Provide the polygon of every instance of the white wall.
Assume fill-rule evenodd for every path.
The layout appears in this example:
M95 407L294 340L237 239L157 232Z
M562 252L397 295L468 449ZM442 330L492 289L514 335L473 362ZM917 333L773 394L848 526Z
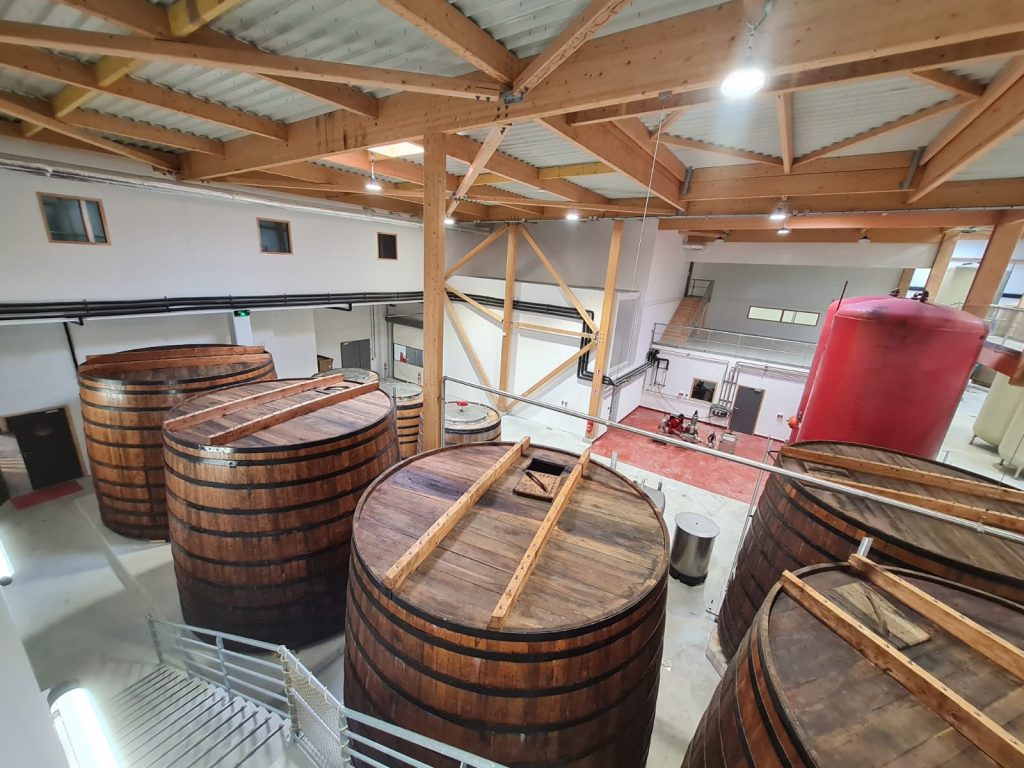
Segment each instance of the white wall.
M3 751L2 761L5 768L37 768L41 766L60 768L68 765L56 733L44 696L40 690L35 676L4 597L0 593L0 676L3 680L3 694L0 698L0 741Z
M887 294L898 284L900 269L892 268L836 267L803 265L799 266L729 263L695 263L694 278L709 279L715 283L705 322L706 327L718 330L813 342L821 332L821 317L816 327L748 319L747 314L750 306L809 311L823 315L829 304L843 294L845 284L845 297Z
M374 339L372 318L374 311L372 307L353 306L350 312L331 309L317 309L313 311L315 326L315 336L316 354L334 359L334 367L342 367L341 356L341 343L366 339L371 340L371 367L375 370L379 370L381 362L387 359L387 355L380 350Z
M371 291L413 291L422 289L422 231L419 225L355 220L322 214L281 210L266 206L194 198L151 191L25 175L0 170L0 184L4 191L4 204L0 209L0 223L6 236L0 254L0 300L24 302L33 300L120 299L158 297ZM110 245L48 243L37 192L97 198L103 202ZM261 254L256 219L260 217L290 221L294 254L287 255ZM395 262L376 258L376 234L379 230L398 233L399 257Z
M806 379L806 371L774 365L767 366L751 361L707 353L661 348L658 353L670 363L663 386L653 385L653 371L645 379L641 403L645 407L664 412L681 412L688 415L696 411L701 419L709 419L710 403L689 398L693 379L698 378L717 382L716 402L721 394L725 380L731 370L738 368L737 385L764 390L762 404L754 430L757 435L783 440L787 440L790 431L786 423L789 417L796 413Z
M301 378L310 376L317 372L317 350L313 310L276 310L253 312L251 316L254 339L257 345L262 345L273 356L276 371L279 378Z
M422 351L424 346L422 328L416 328L404 325L393 324L393 344L409 346ZM423 382L423 367L393 360L393 351L388 351L391 358L390 363L392 374L395 378L420 384Z

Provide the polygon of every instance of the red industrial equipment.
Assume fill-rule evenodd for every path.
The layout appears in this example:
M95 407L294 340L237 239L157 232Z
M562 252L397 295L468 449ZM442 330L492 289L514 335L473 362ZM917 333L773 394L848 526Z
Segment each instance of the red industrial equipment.
M803 416L814 383L824 350L827 346L832 324L836 310L840 307L877 297L865 297L853 297L835 301L828 308L826 312L806 382L796 414L790 418L788 425L791 429L790 442L796 442L799 428L799 424Z
M836 308L813 380L808 380L804 412L795 436L799 441L826 440L862 443L930 458L937 455L988 331L987 323L963 311L904 298L865 297L855 301L845 301Z

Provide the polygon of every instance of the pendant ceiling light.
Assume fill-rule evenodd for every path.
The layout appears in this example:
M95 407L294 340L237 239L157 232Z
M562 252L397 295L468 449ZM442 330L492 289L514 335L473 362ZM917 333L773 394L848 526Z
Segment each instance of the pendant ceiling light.
M374 192L381 192L383 188L376 178L373 159L371 154L370 164L371 166L371 175L370 180L366 183L365 188L367 191Z
M742 64L730 72L721 83L720 90L725 97L732 99L747 98L762 90L767 82L767 76L764 70L755 62L752 52L752 45L755 34L767 18L772 8L773 0L765 0L762 17L754 24L748 23L747 49Z

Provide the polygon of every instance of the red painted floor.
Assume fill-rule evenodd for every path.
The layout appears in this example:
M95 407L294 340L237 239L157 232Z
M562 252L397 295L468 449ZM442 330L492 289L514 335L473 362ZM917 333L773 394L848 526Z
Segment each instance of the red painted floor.
M41 503L83 491L82 486L75 480L71 480L9 499L17 510L23 510Z
M593 443L592 452L609 458L613 451L617 451L619 461L734 499L748 501L753 494L758 474L758 470L737 465L722 459L655 442L647 438L610 429ZM656 433L664 413L640 407L623 419L621 423ZM736 455L762 461L768 439L756 436L737 433ZM723 429L702 423L698 427L701 438L705 440L710 430L720 436ZM772 450L778 450L779 442L773 441Z

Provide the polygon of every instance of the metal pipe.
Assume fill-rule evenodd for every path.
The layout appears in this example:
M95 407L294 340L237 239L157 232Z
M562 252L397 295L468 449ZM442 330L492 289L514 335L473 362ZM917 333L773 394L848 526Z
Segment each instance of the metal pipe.
M1024 545L1024 536L1010 531L967 520L847 486L777 466L708 448L699 444L685 442L662 435L568 409L494 388L445 375L441 380L465 386L562 414L647 438L655 441L726 460L740 465L762 470L838 493L887 505L923 516Z

